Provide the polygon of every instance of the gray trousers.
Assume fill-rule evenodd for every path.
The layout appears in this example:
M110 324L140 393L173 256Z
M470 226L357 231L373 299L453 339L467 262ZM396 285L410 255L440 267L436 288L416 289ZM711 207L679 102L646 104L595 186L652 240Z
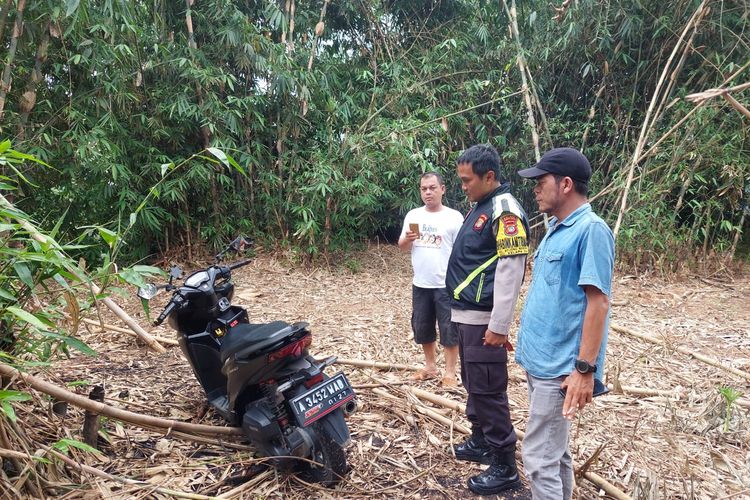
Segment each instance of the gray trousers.
M569 436L570 422L562 416L564 398L560 393L560 384L565 377L553 379L539 379L527 373L529 402L529 416L524 440L522 444L522 454L524 470L531 485L533 500L569 500L572 496L572 491L574 483L572 461L569 448Z

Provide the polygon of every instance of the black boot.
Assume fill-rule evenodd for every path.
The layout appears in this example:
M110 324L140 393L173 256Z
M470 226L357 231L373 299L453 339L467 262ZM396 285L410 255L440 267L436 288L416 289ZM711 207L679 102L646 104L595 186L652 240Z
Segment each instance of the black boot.
M479 427L472 427L472 435L460 444L454 446L455 455L457 459L462 460L476 462L487 465L491 463L491 458L492 450Z
M515 445L510 445L501 449L493 449L491 453L491 462L489 467L484 471L476 476L471 477L468 481L468 487L472 492L482 495L491 495L496 494L502 491L514 488L521 484L517 471L515 459Z

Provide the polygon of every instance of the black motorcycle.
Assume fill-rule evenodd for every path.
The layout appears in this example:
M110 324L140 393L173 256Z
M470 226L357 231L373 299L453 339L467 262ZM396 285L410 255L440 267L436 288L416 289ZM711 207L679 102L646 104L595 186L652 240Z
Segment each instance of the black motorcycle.
M180 268L172 267L168 284L158 286L150 285L139 290L138 296L146 300L152 299L161 289L174 292L169 302L154 323L155 327L166 320L178 333L180 347L206 394L209 404L230 423L242 427L251 443L262 456L269 457L274 465L283 471L298 471L309 481L331 486L337 483L347 471L345 447L350 437L344 417L356 410L355 393L343 372L330 377L323 370L337 360L334 356L318 362L307 352L313 338L306 322L291 324L281 321L264 324L250 324L246 309L231 304L234 288L231 271L248 264L252 260L243 260L229 265L220 265L227 251L241 252L251 243L240 236L216 256L214 265L190 274L180 287L171 283L182 275Z

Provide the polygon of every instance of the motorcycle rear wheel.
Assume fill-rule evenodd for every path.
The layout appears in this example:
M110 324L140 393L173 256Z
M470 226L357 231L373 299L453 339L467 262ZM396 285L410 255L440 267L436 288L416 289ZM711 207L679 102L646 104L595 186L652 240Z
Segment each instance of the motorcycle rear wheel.
M348 471L346 456L344 449L333 439L325 428L317 423L311 426L315 433L314 446L313 454L310 458L315 464L306 461L300 472L301 478L306 481L320 484L327 487L336 485L344 476Z

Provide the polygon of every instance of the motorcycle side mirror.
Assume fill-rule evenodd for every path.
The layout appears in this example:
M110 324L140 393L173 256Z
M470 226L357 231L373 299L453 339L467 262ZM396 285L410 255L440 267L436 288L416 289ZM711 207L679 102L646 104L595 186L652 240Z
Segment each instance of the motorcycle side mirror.
M247 248L252 247L254 243L252 240L244 236L240 236L235 239L229 244L229 248L238 253L244 252Z
M138 289L137 295L138 297L147 301L154 297L158 294L159 289L160 288L153 284L149 284L145 286Z
M173 266L170 270L169 277L170 275L169 283L171 284L174 279L178 279L181 278L182 274L182 269L178 266Z

